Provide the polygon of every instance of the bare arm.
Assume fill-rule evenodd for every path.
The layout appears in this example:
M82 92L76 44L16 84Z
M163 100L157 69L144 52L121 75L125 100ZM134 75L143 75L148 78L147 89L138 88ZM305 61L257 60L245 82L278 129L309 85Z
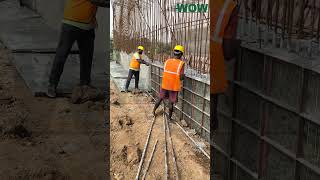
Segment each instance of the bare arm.
M151 64L146 61L142 59L137 59L138 62L142 64L144 64L148 66Z

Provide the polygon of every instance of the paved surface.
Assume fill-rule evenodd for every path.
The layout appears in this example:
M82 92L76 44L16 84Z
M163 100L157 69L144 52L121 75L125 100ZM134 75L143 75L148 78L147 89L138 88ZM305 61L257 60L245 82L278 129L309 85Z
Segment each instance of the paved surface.
M0 1L0 22L1 26L0 31L0 41L9 49L13 52L12 57L12 61L16 67L16 68L34 95L43 95L47 88L47 83L56 48L59 38L59 32L49 27L39 15L24 7L19 6L18 1L12 0L6 0L4 1ZM79 59L78 55L70 55L65 67L58 90L63 93L70 93L75 85L79 83L80 69ZM107 59L105 54L95 54L92 72L92 84L101 89L105 88L106 80L106 63ZM76 46L72 49L76 50Z
M53 54L13 54L13 63L15 64L16 68L25 81L27 85L31 90L34 95L40 96L44 94L48 85L48 79L52 64L54 56ZM64 71L62 75L60 83L58 87L58 91L62 93L70 93L75 86L79 83L80 72L78 55L70 55L65 65ZM106 81L105 75L103 67L106 67L98 59L94 59L94 62L92 72L92 84L100 89L103 89Z

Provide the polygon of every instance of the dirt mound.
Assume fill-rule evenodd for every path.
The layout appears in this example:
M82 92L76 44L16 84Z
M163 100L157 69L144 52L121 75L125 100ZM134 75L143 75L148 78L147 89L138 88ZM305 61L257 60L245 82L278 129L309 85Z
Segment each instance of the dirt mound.
M93 87L89 86L77 86L77 87L73 89L72 95L71 98L71 102L74 104L79 104L84 103L88 101L98 101L104 99L103 93L99 90Z
M126 126L132 126L134 124L132 120L129 116L125 115L122 115L117 118L118 120L118 122L121 128L124 128Z
M123 159L125 159L127 163L131 165L138 164L140 160L141 156L141 154L142 154L140 149L136 146L128 145L130 146L124 146L121 152L121 157L122 155Z
M31 132L27 130L24 126L20 124L21 125L17 125L13 127L10 127L3 131L3 135L6 136L17 138L24 138L31 137Z
M21 106L23 106L23 103L18 99L13 97L8 94L3 94L5 93L0 92L0 112L2 115L2 117L0 117L0 136L3 136L9 138L24 138L29 137L31 136L31 132L24 124L28 116L27 110Z

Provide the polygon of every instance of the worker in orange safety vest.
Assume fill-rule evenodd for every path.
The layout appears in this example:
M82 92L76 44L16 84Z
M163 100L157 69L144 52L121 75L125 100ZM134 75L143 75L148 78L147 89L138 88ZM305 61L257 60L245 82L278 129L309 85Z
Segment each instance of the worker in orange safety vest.
M176 103L178 99L178 92L181 91L182 83L181 81L184 79L184 64L185 64L181 59L184 53L184 47L180 45L176 45L174 49L174 57L165 61L161 87L160 92L159 98L156 102L153 111L153 115L155 116L156 115L156 111L160 104L164 99L169 99L169 114L168 118L171 119L172 116L174 103Z
M228 86L227 78L226 77L225 60L233 59L236 55L240 45L240 40L237 40L237 28L238 22L239 6L232 0L211 0L210 3L210 11L211 17L210 26L210 34L211 37L210 42L210 48L211 70L210 76L211 80L211 115L210 115L213 120L211 122L212 130L217 129L218 125L217 114L218 98L219 94L221 94L225 92Z
M125 86L125 92L128 92L128 87L129 89L130 82L133 76L135 77L135 88L136 90L139 89L138 85L139 85L140 67L141 64L145 64L145 65L149 66L149 63L142 59L142 56L144 51L144 47L142 46L138 46L137 51L133 56L130 62L129 69L128 77Z
M225 60L229 60L235 57L240 45L240 41L236 39L237 33L237 29L239 8L236 3L232 0L210 0L209 4L210 4L210 46L211 71L210 76L211 80L210 97L211 104L210 113L210 131L212 132L218 128L218 119L217 115L218 103L218 99L219 95L225 92L228 86L227 78L226 77ZM216 162L214 162L214 157L211 160L211 168L215 168ZM215 148L211 145L211 154L215 154ZM210 133L210 139L214 139L213 133ZM213 170L211 175L214 176L214 172Z

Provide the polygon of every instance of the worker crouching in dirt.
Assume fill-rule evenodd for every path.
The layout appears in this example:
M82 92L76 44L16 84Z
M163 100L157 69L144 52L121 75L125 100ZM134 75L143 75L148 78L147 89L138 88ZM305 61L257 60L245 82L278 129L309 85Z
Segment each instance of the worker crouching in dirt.
M163 75L159 98L156 102L153 111L153 115L155 116L156 115L156 111L159 106L164 99L169 99L169 117L167 117L171 120L173 112L173 107L176 102L177 102L178 98L178 92L181 91L182 81L184 78L184 65L185 63L181 60L184 53L184 47L180 45L176 45L174 49L174 58L169 59L165 61Z
M125 86L125 92L128 92L128 87L129 89L130 82L133 76L135 77L135 89L138 90L139 88L139 82L140 70L140 66L141 64L145 64L145 65L149 66L149 63L142 59L142 56L144 51L144 47L142 46L138 46L137 51L133 56L131 60L130 65L128 76Z
M47 95L52 98L56 97L56 89L58 85L60 78L64 68L64 65L75 41L77 41L78 46L80 55L80 86L89 85L90 83L92 62L94 49L95 29L97 26L96 19L97 5L93 4L90 0L67 0L64 11L64 15L60 37L60 40L56 51L56 55L52 66L51 73L49 79L49 84L48 88Z

